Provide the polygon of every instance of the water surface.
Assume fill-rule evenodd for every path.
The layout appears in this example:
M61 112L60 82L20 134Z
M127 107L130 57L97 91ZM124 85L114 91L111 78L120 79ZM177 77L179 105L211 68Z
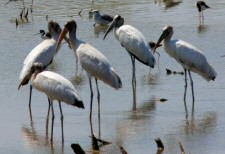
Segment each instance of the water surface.
M180 153L178 142L183 144L186 153L224 153L225 149L224 131L225 127L224 113L225 103L225 87L224 72L225 60L220 56L225 55L224 46L224 12L225 1L216 0L208 4L213 8L205 11L205 23L199 27L198 13L193 0L182 1L138 0L129 0L117 1L113 0L105 1L101 0L93 2L95 6L91 6L91 1L66 0L62 1L46 0L34 0L33 13L28 15L28 22L19 20L19 24L16 29L15 19L20 19L19 15L23 6L21 2L12 2L5 6L6 0L0 2L0 45L1 49L0 64L0 81L1 85L0 92L1 103L0 112L1 121L0 134L0 153L72 153L71 143L79 143L87 153L92 153L91 146L89 116L90 93L88 80L84 70L79 77L75 76L75 60L74 53L64 44L50 69L60 74L72 81L84 102L85 110L81 110L64 104L62 106L64 114L64 132L65 140L62 146L61 139L60 113L57 102L55 104L55 120L54 145L49 142L50 129L46 132L47 98L44 94L33 90L32 109L33 122L30 121L28 106L29 86L24 86L18 92L19 76L23 62L28 53L43 40L38 36L32 36L41 29L47 30L46 14L49 20L55 20L62 26L71 18L76 20L78 26L77 37L91 44L103 53L109 60L123 81L123 88L117 91L99 81L99 86L101 94L101 138L113 143L102 148L100 153L120 153L118 146L123 146L129 154L144 153L156 153L157 149L154 139L160 136L165 146L165 153ZM136 63L137 85L137 112L132 110L131 60L124 48L122 48L112 33L108 35L106 40L102 40L105 28L93 27L93 20L88 13L92 9L99 9L103 13L107 13L112 15L121 14L125 19L125 24L129 24L139 29L148 40L157 41L165 25L172 25L174 29L174 38L180 38L196 46L204 52L208 60L218 72L218 76L214 82L204 81L200 76L193 74L196 102L193 116L191 112L191 90L189 84L187 98L188 118L185 111L183 99L184 85L184 75L166 75L166 68L177 71L182 71L182 67L166 54L162 48L157 50L161 53L159 66L151 70L147 67L138 62ZM93 127L95 135L99 136L99 130L97 114L97 105L96 90L94 89ZM25 6L31 8L31 0L25 0ZM156 101L160 98L165 98L169 100L165 102ZM81 17L77 14L82 9Z

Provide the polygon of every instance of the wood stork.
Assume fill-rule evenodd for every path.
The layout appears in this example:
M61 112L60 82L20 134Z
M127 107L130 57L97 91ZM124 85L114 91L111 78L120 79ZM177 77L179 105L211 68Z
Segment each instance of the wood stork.
M61 32L59 40L57 46L57 51L60 44L65 35L69 32L69 39L73 50L82 67L86 72L89 79L89 82L91 94L90 113L90 120L92 116L92 105L93 93L91 79L93 77L95 78L97 91L98 105L98 114L100 118L100 94L97 80L100 80L107 84L116 89L118 89L122 87L122 83L120 78L110 64L108 59L99 51L95 48L89 44L85 42L78 39L77 40L76 33L77 25L75 21L71 20L72 21L68 21L64 27L63 31Z
M207 4L206 6L206 3L203 1L198 1L196 4L197 9L198 7L199 15L199 19L200 23L203 23L204 19L203 10L210 8Z
M57 41L59 37L61 30L61 29L58 23L53 21L50 21L48 24L48 30L52 37L51 39L46 39L44 40L31 51L27 56L23 63L23 67L21 71L20 76L19 78L21 82L20 83L18 89L19 90L21 86L25 85L29 82L30 78L31 77L29 72L30 72L32 66L35 62L39 62L42 63L44 68L45 68L52 63L54 56L56 53L56 47ZM30 85L29 107L29 109L31 109L31 105L32 89L32 85ZM66 40L68 41L67 38Z
M39 29L39 33L38 33L33 36L40 34L41 34L41 38L44 40L45 39L51 39L51 34L49 32L45 32L45 31L41 29L40 31Z
M83 102L75 89L73 85L69 80L62 76L56 73L49 71L43 71L42 73L43 68L43 64L35 62L32 66L30 70L29 74L31 77L31 82L33 87L39 91L45 93L49 99L51 104L52 114L51 136L51 142L53 139L53 132L54 118L54 114L53 101L56 100L59 102L59 106L61 115L61 121L62 137L62 141L64 140L63 125L63 115L61 106L61 102L65 102L67 104L75 106L79 108L84 108Z
M134 106L133 108L135 111L136 107L136 86L135 67L135 59L136 59L142 63L153 68L156 62L154 57L145 38L141 32L135 28L129 25L123 25L124 23L124 19L122 16L118 15L116 15L105 33L103 40L104 39L105 39L108 33L114 28L114 32L115 36L120 43L122 47L124 47L130 55L132 63L133 69L132 86L133 84L133 98Z
M190 44L184 41L178 39L172 40L171 39L171 38L173 34L173 27L171 26L167 26L163 28L163 32L160 37L156 45L156 46L162 42L163 40L163 46L165 51L172 57L183 67L185 74L185 84L184 101L186 105L186 100L187 80L187 70L189 75L192 89L192 94L193 104L194 106L194 99L195 101L194 94L194 90L192 77L190 71L194 72L198 74L208 81L213 80L216 78L217 74L215 70L213 68L208 62L203 52L198 49ZM154 53L155 51L155 47L153 51Z
M111 21L112 23L113 17L107 14L105 14L101 15L99 11L100 10L93 10L92 12L94 16L95 25L94 23L93 27L94 26L97 24L102 25L106 25L110 23Z

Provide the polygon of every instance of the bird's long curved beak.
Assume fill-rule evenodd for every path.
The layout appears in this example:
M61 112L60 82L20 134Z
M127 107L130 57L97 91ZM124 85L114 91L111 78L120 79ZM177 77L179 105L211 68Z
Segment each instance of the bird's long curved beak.
M114 28L116 23L115 20L113 20L106 31L104 36L103 39L104 40L109 32Z
M68 33L68 30L65 26L64 28L60 34L57 45L56 50L57 53L60 47L60 45L63 39L65 39L67 42L68 40L68 42L70 46L69 40L70 39L66 38L66 34Z
M35 36L42 33L39 33L41 32L35 34L32 36Z
M157 48L163 45L159 44L162 42L165 37L165 33L162 33L154 48L153 49L153 55L155 53Z

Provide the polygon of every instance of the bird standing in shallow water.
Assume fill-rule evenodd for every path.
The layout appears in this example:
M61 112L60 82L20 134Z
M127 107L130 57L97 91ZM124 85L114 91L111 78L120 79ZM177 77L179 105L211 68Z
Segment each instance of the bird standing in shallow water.
M199 14L199 18L200 24L203 24L204 20L203 10L210 8L207 4L206 6L206 3L203 1L198 1L196 4L197 9L198 7Z
M95 23L93 26L97 25L95 24L101 25L108 25L113 19L113 17L109 15L105 14L101 15L99 11L97 10L93 10L92 12L94 16L94 19Z
M135 28L129 25L124 25L124 19L122 16L118 15L116 15L105 33L103 40L104 39L105 39L108 33L113 29L114 29L114 33L117 40L120 42L121 46L125 48L129 54L131 58L133 71L132 79L133 93L133 110L136 110L136 84L135 65L135 59L136 59L142 63L153 68L154 68L155 62L156 64L155 59L145 38L141 32Z
M63 31L61 32L59 40L57 46L57 50L60 45L62 40L67 33L69 32L69 38L71 45L76 57L79 61L82 67L86 72L89 79L89 83L91 92L90 115L90 120L92 116L92 107L93 93L91 79L93 77L95 78L97 91L98 103L98 115L100 118L100 94L97 80L100 80L107 84L116 89L118 89L122 87L122 83L120 78L110 64L108 59L99 51L95 48L89 44L85 42L78 39L77 40L76 33L77 25L75 21L71 20L72 21L68 21L64 27Z
M72 83L64 77L56 73L49 71L43 71L43 65L40 63L34 63L31 68L29 73L31 77L32 86L39 91L45 93L49 99L51 105L52 113L52 117L51 136L51 141L53 141L53 133L54 117L53 101L56 100L59 102L60 111L61 115L61 121L62 137L62 141L64 141L63 124L63 115L61 106L61 102L65 102L66 104L75 106L79 108L84 108L83 102L75 89Z
M163 32L160 37L156 45L156 46L160 44L163 40L163 46L165 51L172 57L183 67L185 74L185 84L184 101L186 106L186 100L187 80L187 70L189 75L192 89L192 93L193 105L194 106L195 97L194 96L194 91L193 82L191 74L191 71L196 73L203 77L204 79L208 81L213 80L216 78L217 74L215 70L213 68L208 62L203 52L198 49L190 44L179 39L171 40L171 38L173 34L173 27L171 26L167 26L163 28ZM153 51L154 53L156 48L155 47Z
M32 65L36 62L42 63L44 69L49 65L51 64L56 53L56 47L57 41L59 37L61 30L61 29L57 22L51 21L48 24L48 30L52 37L51 39L46 39L44 40L31 51L27 56L23 63L23 67L20 73L20 77L19 78L21 82L20 83L18 88L19 90L21 86L25 85L29 82L31 75L29 72L30 72ZM31 105L32 89L32 85L30 85L29 107L29 108L31 112Z

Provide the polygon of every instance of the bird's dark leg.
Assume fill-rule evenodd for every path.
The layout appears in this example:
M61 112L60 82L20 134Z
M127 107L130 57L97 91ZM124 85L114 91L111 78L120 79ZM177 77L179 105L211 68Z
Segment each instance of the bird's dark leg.
M185 86L184 97L184 103L186 115L187 118L188 116L188 114L186 102L186 98L187 84L187 71L188 70L184 69L185 77L185 84L184 88Z
M48 106L48 111L46 119L46 138L48 135L48 127L49 119L49 115L50 111L51 103L50 99L48 97L49 108Z
M31 84L30 86L30 90L29 103L29 107L31 110L31 102L32 92L32 88L33 88Z
M90 123L91 133L92 141L93 143L93 138L94 134L93 131L92 118L92 107L93 97L93 93L91 79L89 76L89 82L91 94L91 98L90 107L90 113L89 117Z
M99 129L99 138L101 138L101 132L100 129L101 131L100 121L101 117L100 110L100 92L99 91L97 79L95 77L97 91L98 105L98 115Z
M192 77L190 71L188 70L189 75L190 79L191 86L192 90L192 96L193 102L192 107L194 107L194 100L195 102L194 94L194 90Z
M63 114L61 106L61 102L59 100L59 105L61 116L61 123L62 137L62 142L64 142L64 135L63 122L64 117Z
M55 115L54 114L53 101L51 101L51 105L52 113L52 119L51 132L51 138L50 140L52 143L53 139L53 131L54 121Z
M93 96L93 92L92 87L91 78L89 78L89 82L91 95L90 109L90 113L89 117L91 120L92 116L92 108Z
M30 90L29 103L29 107L30 119L32 122L32 115L31 104L32 90L32 85L30 85Z
M135 70L136 72L135 67L135 57L131 55L132 64L133 70L132 82L133 90L133 110L136 110L136 81Z
M99 91L97 79L95 77L96 84L97 92L98 106L98 115L100 118L100 92Z
M187 84L187 71L188 70L184 69L185 77L185 83L184 88L185 86L184 97L184 101L186 105L186 98Z
M49 119L49 115L50 111L51 103L50 99L48 97L48 101L49 105L48 108L47 119Z

